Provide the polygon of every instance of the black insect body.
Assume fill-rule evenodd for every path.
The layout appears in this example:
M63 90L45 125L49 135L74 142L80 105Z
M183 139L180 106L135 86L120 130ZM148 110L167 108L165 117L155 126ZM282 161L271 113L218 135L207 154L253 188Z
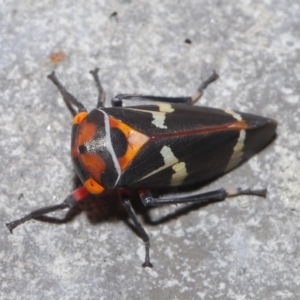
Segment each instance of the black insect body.
M229 196L246 194L264 196L266 190L243 190L239 189L231 190L221 189L210 192L188 196L180 194L171 198L166 195L156 198L152 196L150 191L202 183L217 177L231 170L260 150L272 139L277 125L275 121L267 118L226 109L192 106L201 96L208 84L216 80L218 76L215 72L205 81L201 85L191 97L182 97L174 98L149 96L119 95L112 99L113 108L104 108L105 96L96 70L91 72L95 80L99 93L97 107L89 113L82 104L69 93L58 80L53 72L49 78L58 88L66 102L77 107L78 111L73 120L71 154L75 169L83 185L77 189L60 204L36 210L22 218L6 224L10 231L25 221L39 217L53 211L73 206L84 198L88 193L101 194L104 190L113 189L118 190L124 206L135 225L145 244L146 254L144 266L152 267L149 256L149 237L135 215L130 202L129 191L133 189L139 191L140 197L145 206L157 206L169 204L193 202L204 203L211 201L221 201ZM122 107L122 102L127 100L153 101L154 105L145 105Z

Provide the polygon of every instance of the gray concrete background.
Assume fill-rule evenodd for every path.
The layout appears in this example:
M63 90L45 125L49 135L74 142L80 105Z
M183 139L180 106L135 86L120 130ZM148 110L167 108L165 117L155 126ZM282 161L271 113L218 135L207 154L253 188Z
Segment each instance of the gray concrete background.
M0 220L0 299L277 299L299 299L300 287L300 262L299 245L300 240L299 157L300 107L299 103L300 77L300 3L294 0L232 1L129 1L24 1L6 1L0 3L0 125L0 198L1 203ZM158 224L146 222L147 210L141 208L138 202L134 204L151 238L153 269L142 269L144 252L143 243L126 224L122 209L111 195L97 199L91 198L75 210L68 220L62 223L32 221L16 229L12 236L4 224L36 208L61 202L77 185L69 154L71 115L56 90L45 77L54 69L69 89L91 110L96 104L96 91L88 71L97 66L101 68L100 74L108 99L121 92L176 96L187 95L214 69L220 74L220 80L208 88L200 104L219 107L226 107L268 116L279 120L278 137L273 143L244 165L209 185L204 190L226 186L268 188L267 199L244 196L181 213L172 218L172 212L180 210L180 206L162 208L149 211L154 219L171 214L169 219ZM49 54L64 51L67 57L55 65L49 59ZM65 214L61 212L54 215L61 218ZM184 42L188 37L192 44Z

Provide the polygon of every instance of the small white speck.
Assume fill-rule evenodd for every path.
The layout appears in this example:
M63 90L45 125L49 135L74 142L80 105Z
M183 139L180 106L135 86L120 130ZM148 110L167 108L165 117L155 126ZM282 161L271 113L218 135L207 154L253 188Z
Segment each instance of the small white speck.
M285 97L286 101L287 102L291 104L295 104L299 103L299 95L289 95L291 96L287 96Z
M24 79L21 81L21 88L24 89L28 86L28 80Z
M167 226L163 226L162 233L166 235L169 235L171 232L169 227Z
M170 281L169 279L165 285L165 288L170 287L178 286L179 285L179 281L175 279L170 279Z
M238 202L240 206L240 207L244 209L249 207L249 199L245 197L241 197L238 201Z
M173 259L174 255L174 253L171 249L170 247L167 247L166 251L165 249L165 254L171 259Z
M291 95L293 92L293 90L289 88L283 87L282 86L281 91L282 93L286 95Z
M224 290L226 288L226 284L224 282L220 282L222 283L219 283L219 288L220 290Z

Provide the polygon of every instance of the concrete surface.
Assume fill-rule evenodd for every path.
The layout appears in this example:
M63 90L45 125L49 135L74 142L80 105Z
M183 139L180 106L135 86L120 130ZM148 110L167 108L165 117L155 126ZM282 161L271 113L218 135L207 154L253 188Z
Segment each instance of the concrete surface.
M0 235L0 299L281 299L299 299L300 289L300 210L299 187L300 153L299 147L300 115L299 95L300 87L300 3L294 0L232 1L133 1L129 0L99 1L24 1L2 1L0 5L0 184L1 188ZM147 212L137 201L135 205L151 239L151 253L154 269L142 269L144 252L143 243L127 225L124 212L112 195L96 199L90 198L72 212L64 223L50 219L46 222L31 221L20 227L11 235L5 226L5 222L11 221L36 208L61 202L78 183L73 171L69 154L71 115L56 90L46 78L53 69L70 90L90 109L96 104L96 91L88 71L97 66L101 68L100 74L108 99L120 92L162 95L188 95L214 68L220 75L220 80L208 88L200 104L241 110L275 118L279 121L278 136L274 142L243 166L205 187L205 190L225 186L268 188L267 199L246 196L233 198L224 202L182 212L180 207L166 207L149 211L153 218L158 219L167 214L171 217L154 222L147 221ZM65 59L52 55L65 52ZM60 212L51 216L63 218L64 213Z

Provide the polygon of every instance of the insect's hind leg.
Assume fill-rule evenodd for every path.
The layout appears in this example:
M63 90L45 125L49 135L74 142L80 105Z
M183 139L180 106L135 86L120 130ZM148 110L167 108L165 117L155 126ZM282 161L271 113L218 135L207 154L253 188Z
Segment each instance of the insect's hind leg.
M260 190L242 189L222 189L215 190L210 192L202 193L191 195L175 195L171 197L169 195L165 195L160 198L154 198L149 191L140 192L140 197L143 203L147 207L153 207L173 204L186 203L193 203L204 204L223 201L228 197L232 197L240 195L253 195L258 196L265 197L266 193L265 189Z
M193 104L199 100L202 96L205 89L209 84L215 81L219 78L219 76L214 70L213 72L207 79L203 81L196 91L192 94L191 99L191 103Z
M91 73L93 77L96 84L96 86L98 90L98 95L97 108L106 106L105 105L105 93L100 82L99 75L98 77L99 68L95 68L97 69L90 71L90 75Z
M189 97L164 97L148 95L138 95L120 94L115 97L111 100L112 104L112 106L116 107L120 107L123 105L123 101L146 101L161 102L177 104L184 104L191 105L193 104L200 99L203 93L203 92L208 85L218 79L218 75L214 70L213 72L207 79L203 81L194 93Z

